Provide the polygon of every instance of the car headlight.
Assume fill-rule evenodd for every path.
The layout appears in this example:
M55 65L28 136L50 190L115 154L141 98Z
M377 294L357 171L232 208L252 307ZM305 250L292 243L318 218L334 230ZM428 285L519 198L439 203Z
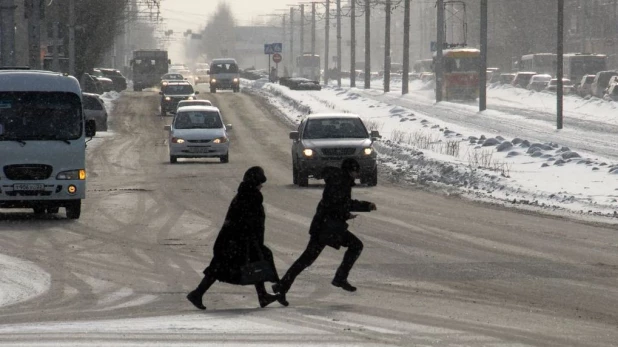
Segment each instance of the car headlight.
M166 102L167 101L171 101L171 97L165 97Z
M162 86L164 86L168 85L168 82L162 82Z
M218 81L214 78L211 78L210 82L212 83L216 83Z
M192 96L190 96L186 99L189 100L193 100L196 99Z
M57 174L56 179L61 180L85 180L86 178L86 170L84 169L76 169L78 170L74 170L64 171Z
M234 78L233 81L234 83L238 83L239 79L238 81L238 78Z
M180 138L173 137L171 141L172 141L172 143L182 144L186 141L184 139Z
M365 147L363 151L364 155L371 155L373 152L373 148L369 147L366 148Z
M304 148L303 153L306 157L312 157L314 153L315 152L311 149L305 149Z
M224 143L228 142L228 138L226 137L219 137L221 138L217 138L213 140L213 143L218 144Z

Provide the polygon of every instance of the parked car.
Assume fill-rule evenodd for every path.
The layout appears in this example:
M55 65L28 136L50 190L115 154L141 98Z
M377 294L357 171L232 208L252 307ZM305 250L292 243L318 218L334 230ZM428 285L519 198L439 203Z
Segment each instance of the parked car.
M548 74L538 74L532 76L526 88L527 90L542 91L547 86L549 82L552 78L552 76Z
M170 163L177 163L178 158L219 158L221 163L225 163L229 162L229 137L227 131L233 129L231 124L225 125L220 112L218 108L211 106L189 106L183 108L175 115L171 125L163 126L169 133L169 157Z
M516 87L525 88L529 83L532 77L533 76L538 74L535 72L517 72L511 83L512 85Z
M599 98L603 98L603 97L608 86L609 81L612 76L618 76L618 71L609 70L607 71L601 71L597 73L594 80L591 85L591 91L592 95Z
M82 93L83 106L84 116L86 120L94 119L96 126L96 131L107 131L108 127L107 125L108 115L104 103L101 99L98 94L90 93Z
M300 77L292 77L290 78L286 77L282 77L278 79L280 84L286 86L292 90L321 90L321 86L319 81L311 80L306 78Z
M499 77L499 83L502 84L511 85L515 77L515 74L513 73L501 73Z
M168 112L176 112L179 102L183 100L195 100L199 91L195 91L192 85L186 81L169 81L167 84L163 85L159 93L161 96L161 116L166 116Z
M581 96L581 97L585 97L592 94L591 92L591 88L592 82L593 82L596 75L592 74L587 74L589 75L584 75L580 81L580 82L576 88L577 90L577 94Z
M113 90L120 92L127 89L127 81L120 71L116 69L106 68L96 68L96 70L100 71L104 77L111 79L113 84Z
M574 91L574 86L570 79L564 78L563 79L563 94L569 94ZM557 79L551 79L549 83L545 89L545 91L552 92L556 92L557 88Z
M618 83L617 83L610 86L607 91L603 98L604 100L611 101L618 101Z
M322 179L323 169L328 166L339 166L345 158L355 158L361 166L360 178L362 183L372 186L377 184L378 177L376 155L373 144L380 136L378 131L368 131L360 117L354 114L334 114L314 114L306 116L301 122L297 131L289 132L289 138L293 140L292 147L293 183L302 186L308 186L308 179L311 175L314 179Z
M183 100L178 103L177 107L176 112L182 107L193 106L213 106L211 102L209 100L201 99L196 99L194 100Z
M92 73L89 75L91 76L96 80L98 87L98 88L102 93L107 92L114 90L114 84L111 78L105 77L101 71L97 69L93 69Z

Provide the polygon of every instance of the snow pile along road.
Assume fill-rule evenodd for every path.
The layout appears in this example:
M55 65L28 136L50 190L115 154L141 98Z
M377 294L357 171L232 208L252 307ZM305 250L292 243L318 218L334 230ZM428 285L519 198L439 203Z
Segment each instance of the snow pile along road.
M611 129L618 125L618 120L598 113L615 113L615 103L599 100L592 105L589 99L569 100L566 104L571 106L565 113L582 124L583 128L570 129L561 133L551 129L550 109L538 103L528 104L522 94L542 98L542 102L549 104L550 94L533 92L512 88L494 88L498 95L489 97L496 109L478 113L473 105L446 102L436 104L428 99L434 95L429 86L416 82L410 96L403 97L395 93L386 94L351 88L340 88L329 85L318 91L294 91L282 86L264 81L243 81L247 91L260 94L294 122L299 122L305 114L323 112L349 112L361 115L372 130L379 130L383 137L376 145L381 165L381 172L394 181L418 185L477 200L560 214L578 215L583 218L602 217L604 221L618 222L618 155L607 150L609 144L618 142L618 134L609 132L598 133L599 128L605 127ZM535 110L539 117L534 119L528 110ZM568 146L555 140L567 141ZM598 114L591 118L590 113Z

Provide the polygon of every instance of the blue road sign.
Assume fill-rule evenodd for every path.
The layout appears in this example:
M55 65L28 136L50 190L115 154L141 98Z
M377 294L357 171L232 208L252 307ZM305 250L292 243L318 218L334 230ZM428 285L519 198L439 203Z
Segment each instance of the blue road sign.
M271 45L274 53L282 53L282 43L272 43Z
M273 49L273 45L271 44L264 44L264 54L273 54L276 52Z

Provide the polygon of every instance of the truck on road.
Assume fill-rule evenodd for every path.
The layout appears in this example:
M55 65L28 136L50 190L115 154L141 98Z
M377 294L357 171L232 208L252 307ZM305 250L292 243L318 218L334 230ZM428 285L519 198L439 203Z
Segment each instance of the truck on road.
M152 49L145 50L137 50L133 52L133 58L131 62L133 81L133 91L141 91L146 88L154 87L159 85L162 76L168 72L171 61L168 57L168 52L164 50Z

